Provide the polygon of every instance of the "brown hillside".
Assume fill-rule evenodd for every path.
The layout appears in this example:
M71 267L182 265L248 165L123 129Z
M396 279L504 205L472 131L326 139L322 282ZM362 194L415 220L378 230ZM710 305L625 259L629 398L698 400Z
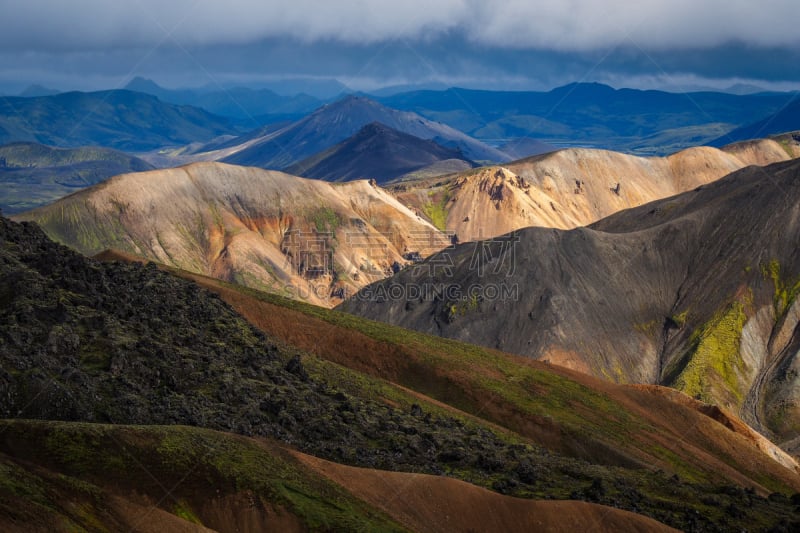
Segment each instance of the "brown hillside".
M591 503L572 501L534 501L508 497L456 480L428 475L391 472L345 466L302 454L295 453L301 461L414 531L439 532L486 532L513 531L568 532L589 530L599 532L663 532L676 530L643 516Z

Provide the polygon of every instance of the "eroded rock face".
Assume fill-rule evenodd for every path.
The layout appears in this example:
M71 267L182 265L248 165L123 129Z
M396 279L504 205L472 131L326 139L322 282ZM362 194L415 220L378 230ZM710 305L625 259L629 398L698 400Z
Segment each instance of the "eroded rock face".
M429 277L425 268L409 269L364 291L341 306L343 310L404 326L550 361L615 381L665 384L738 413L757 428L783 441L796 437L800 426L800 384L797 380L800 312L800 255L796 246L800 228L800 162L791 161L764 167L750 167L692 191L605 218L590 227L564 231L533 227L488 241L464 244L446 252L451 269ZM401 293L391 287L433 286L439 288L410 302L375 296ZM442 264L442 254L428 260Z

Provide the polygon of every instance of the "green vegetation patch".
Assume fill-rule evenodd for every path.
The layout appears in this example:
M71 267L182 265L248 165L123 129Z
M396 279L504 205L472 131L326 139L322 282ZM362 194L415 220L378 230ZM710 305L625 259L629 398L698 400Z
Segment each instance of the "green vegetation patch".
M739 352L742 332L747 319L743 303L734 301L711 319L708 323L694 331L690 338L690 348L686 357L688 362L677 378L674 385L677 389L705 401L711 401L715 396L714 391L720 386L729 394L737 405L741 405L744 395L739 382L739 373L743 371L744 363Z
M336 230L341 226L342 220L339 214L334 211L331 207L320 207L311 213L309 217L315 228L318 233L330 233L335 234Z
M438 201L433 201L425 203L422 207L423 213L430 219L432 224L438 229L442 231L446 231L446 225L448 212L447 208L447 204L450 199L450 190L444 189ZM429 195L432 199L435 195L435 191L429 191Z
M800 293L800 279L791 280L784 278L781 271L781 267L778 261L774 259L767 264L761 266L762 275L766 278L772 280L775 292L773 301L775 310L776 322L780 322L784 318L790 307Z

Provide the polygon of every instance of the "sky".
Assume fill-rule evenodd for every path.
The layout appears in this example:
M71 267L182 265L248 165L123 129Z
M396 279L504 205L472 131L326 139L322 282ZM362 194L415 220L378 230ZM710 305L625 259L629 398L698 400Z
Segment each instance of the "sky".
M278 80L337 80L348 89L370 91L392 86L462 87L517 90L544 90L575 81L600 82L619 87L678 89L709 87L721 89L738 84L779 90L800 89L800 34L795 0L601 0L373 0L321 1L299 0L0 0L0 91L10 95L34 83L61 90L92 90L122 87L136 76L149 78L166 87L268 86Z

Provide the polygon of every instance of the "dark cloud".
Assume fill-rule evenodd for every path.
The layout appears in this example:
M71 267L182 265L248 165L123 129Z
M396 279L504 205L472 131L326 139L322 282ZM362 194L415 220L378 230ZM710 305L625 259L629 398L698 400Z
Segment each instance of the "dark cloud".
M267 2L251 0L191 0L111 2L104 0L29 0L25 2L0 0L4 31L0 32L0 85L37 82L61 88L94 88L124 85L132 76L143 75L170 86L258 81L281 76L335 77L359 90L394 84L427 82L499 88L545 88L575 80L674 85L688 81L722 86L733 79L778 84L800 82L800 39L794 25L794 4L784 0L754 2L709 0L629 1L561 0L492 0L317 1Z

